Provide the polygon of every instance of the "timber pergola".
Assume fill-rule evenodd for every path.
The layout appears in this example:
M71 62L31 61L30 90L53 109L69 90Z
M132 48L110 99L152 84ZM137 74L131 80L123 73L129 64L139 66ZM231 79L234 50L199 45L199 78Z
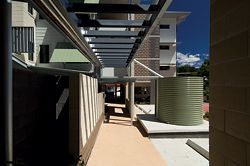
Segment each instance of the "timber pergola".
M173 0L152 0L147 1L147 4L142 4L137 0L131 0L130 2L122 0L118 1L108 0L90 1L93 3L88 3L87 0L75 0L61 1L57 0L43 1L27 0L36 10L67 37L79 50L86 57L96 66L109 67L122 67L120 68L128 67L132 61L137 51L141 45L149 36L158 24L160 19L163 15L172 1ZM140 20L134 19L135 14L141 14L145 16Z
M149 35L155 28L158 24L159 20L164 13L167 9L172 0L165 0L147 1L151 3L143 4L135 3L134 4L132 0L130 4L121 2L112 3L112 0L105 0L105 3L101 0L97 3L86 3L72 0L65 6L68 12L75 15L77 19L75 23L81 30L82 34L86 40L101 63L103 67L118 67L123 68L129 66L141 44L147 39ZM138 20L134 18L134 14L143 14L145 19ZM109 15L109 17L103 17L104 14ZM118 15L118 16L114 17L109 14ZM119 17L119 15L123 15L123 17ZM126 13L127 17L124 17Z

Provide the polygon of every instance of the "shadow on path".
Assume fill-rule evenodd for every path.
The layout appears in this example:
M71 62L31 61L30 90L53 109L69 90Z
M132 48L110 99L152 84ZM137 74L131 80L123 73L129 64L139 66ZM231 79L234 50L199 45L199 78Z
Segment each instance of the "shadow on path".
M110 124L119 125L127 126L131 126L131 122L130 115L129 111L125 108L124 107L126 106L119 104L107 104L105 107L105 122ZM148 137L148 135L147 133L138 121L133 121L133 126L137 128L137 129L141 134L144 137Z

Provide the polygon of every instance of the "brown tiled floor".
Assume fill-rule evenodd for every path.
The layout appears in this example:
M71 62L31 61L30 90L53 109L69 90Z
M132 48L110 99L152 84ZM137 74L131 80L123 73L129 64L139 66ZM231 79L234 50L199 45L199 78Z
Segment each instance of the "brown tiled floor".
M131 122L129 117L122 105L111 105L111 112L114 111L111 114L109 123L104 123L101 128L95 145L92 152L87 165L90 166L165 166L166 164L158 152L148 138L143 136L143 134L138 130L137 125L131 127Z

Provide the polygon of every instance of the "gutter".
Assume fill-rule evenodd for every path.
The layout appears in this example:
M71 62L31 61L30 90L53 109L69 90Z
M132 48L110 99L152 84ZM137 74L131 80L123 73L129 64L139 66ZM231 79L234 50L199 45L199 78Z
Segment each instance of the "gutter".
M14 55L12 55L12 61L14 62L20 67L24 70L33 71L44 73L50 74L63 75L69 75L71 73L80 73L88 75L92 75L94 72L94 67L93 64L91 70L87 71L83 71L79 70L70 69L50 67L44 66L45 67L39 66L41 67L30 65L26 63L25 62Z

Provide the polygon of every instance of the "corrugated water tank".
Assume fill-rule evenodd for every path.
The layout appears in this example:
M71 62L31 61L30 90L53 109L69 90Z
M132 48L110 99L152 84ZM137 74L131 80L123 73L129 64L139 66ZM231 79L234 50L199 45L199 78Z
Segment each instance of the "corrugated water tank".
M171 124L189 126L202 124L203 120L202 104L203 102L203 77L173 77L171 78L159 78L156 82L156 115L159 120L163 122Z

